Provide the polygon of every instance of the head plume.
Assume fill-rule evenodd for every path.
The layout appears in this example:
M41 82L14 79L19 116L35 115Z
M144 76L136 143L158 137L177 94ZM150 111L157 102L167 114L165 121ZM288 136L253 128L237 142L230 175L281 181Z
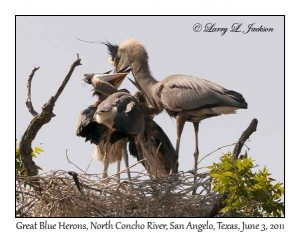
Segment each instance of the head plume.
M119 46L118 45L114 45L110 43L108 41L106 42L102 42L103 44L107 46L108 52L108 53L111 57L113 61L117 55Z

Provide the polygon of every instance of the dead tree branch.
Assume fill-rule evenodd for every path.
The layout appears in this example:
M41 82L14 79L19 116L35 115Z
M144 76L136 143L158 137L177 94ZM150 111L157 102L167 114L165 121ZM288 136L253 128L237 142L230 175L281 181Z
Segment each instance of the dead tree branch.
M258 121L255 117L251 122L247 129L243 132L234 148L233 152L233 156L236 158L238 158L239 155L244 144L249 138L253 132L255 132L257 128Z
M54 97L55 101L57 100L60 95L63 91L71 76L74 70L77 66L81 65L81 59L79 58L79 54L77 54L77 60L72 64L70 69L68 73L63 81L61 85L57 91Z
M35 117L38 113L34 110L31 99L31 83L35 73L40 67L34 67L30 75L29 76L27 84L27 94L26 105L30 113Z
M39 115L33 108L31 100L31 82L35 72L38 68L33 69L28 81L27 86L27 99L26 104L30 113L35 117L31 121L23 135L20 141L19 148L21 159L28 176L33 176L38 174L38 170L36 165L32 159L31 152L32 154L32 143L36 136L38 132L45 124L49 123L54 116L53 110L55 103L60 95L64 89L71 76L73 72L77 66L81 65L81 60L77 53L77 58L73 64L72 64L70 69L68 73L64 79L55 96L50 97L49 101L42 107L42 111Z

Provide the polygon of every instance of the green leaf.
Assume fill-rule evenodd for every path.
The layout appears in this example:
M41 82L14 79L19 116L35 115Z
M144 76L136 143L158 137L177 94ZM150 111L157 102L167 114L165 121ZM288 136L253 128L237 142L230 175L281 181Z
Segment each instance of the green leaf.
M227 172L223 172L222 175L228 177L230 177L234 179L236 178L234 174L232 172L226 171Z
M38 154L45 152L38 146L37 146L34 148L34 152Z
M256 184L253 186L251 187L256 190L261 189L263 188L258 184Z
M222 195L226 192L227 198L224 202L225 205L221 212L231 211L232 216L241 217L270 217L274 216L281 217L284 209L284 204L282 201L282 196L284 193L284 188L282 183L272 184L275 180L271 178L266 166L257 172L254 169L253 160L245 153L246 156L239 160L232 157L230 152L221 156L220 161L221 162L215 163L211 166L207 166L210 171L210 175L212 178L213 190Z

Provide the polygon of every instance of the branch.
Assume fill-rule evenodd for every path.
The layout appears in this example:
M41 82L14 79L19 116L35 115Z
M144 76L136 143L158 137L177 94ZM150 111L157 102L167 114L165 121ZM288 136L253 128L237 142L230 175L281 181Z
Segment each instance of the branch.
M74 70L77 66L81 65L79 56L77 53L77 59L72 65L69 71L58 90L55 96L50 97L49 101L42 107L42 111L40 114L36 114L35 110L33 113L34 118L31 121L23 135L20 141L19 148L21 159L28 176L34 176L38 174L38 170L36 165L33 160L31 155L33 150L32 149L32 143L40 129L46 124L49 123L54 116L53 109L56 101L64 89L72 74ZM32 107L30 95L30 89L31 81L37 68L34 68L29 78L28 82L29 88L28 87L29 93L27 93L27 101L29 95L29 101L27 105L31 113Z
M72 162L70 160L68 156L68 149L66 149L66 157L69 163L70 163L76 167L78 169L83 172L84 172L82 169Z
M77 60L72 64L70 69L68 73L63 81L61 85L57 91L54 97L55 101L56 103L56 101L64 89L70 78L74 70L77 66L82 65L81 63L81 59L79 58L79 54L77 54Z
M30 113L35 117L38 113L34 110L31 99L31 83L35 73L40 67L34 67L30 75L29 76L27 83L27 92L26 105Z
M234 148L233 152L233 156L236 158L238 158L239 155L244 144L249 138L253 132L255 132L257 128L258 121L255 117L251 122L247 129L243 132Z

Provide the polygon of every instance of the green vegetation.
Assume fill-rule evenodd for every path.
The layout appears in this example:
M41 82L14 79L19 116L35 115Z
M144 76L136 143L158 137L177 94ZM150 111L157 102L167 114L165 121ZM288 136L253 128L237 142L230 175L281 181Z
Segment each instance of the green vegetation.
M16 163L16 175L23 176L27 176L26 170L24 168L21 158L18 145L16 140L16 159L15 157ZM33 152L31 154L33 158L34 158L38 157L36 156L44 152L41 148L40 146L37 146L33 148ZM39 170L42 170L42 168L38 166L37 166Z
M210 174L213 179L213 190L217 191L219 194L226 195L227 197L224 204L224 208L220 211L223 213L228 212L233 216L242 217L280 217L284 215L284 204L282 200L284 193L284 188L282 183L274 183L275 180L270 177L270 174L265 167L257 172L253 171L255 167L251 158L248 158L247 153L240 159L234 158L231 153L222 155L220 162L207 167L210 171Z

